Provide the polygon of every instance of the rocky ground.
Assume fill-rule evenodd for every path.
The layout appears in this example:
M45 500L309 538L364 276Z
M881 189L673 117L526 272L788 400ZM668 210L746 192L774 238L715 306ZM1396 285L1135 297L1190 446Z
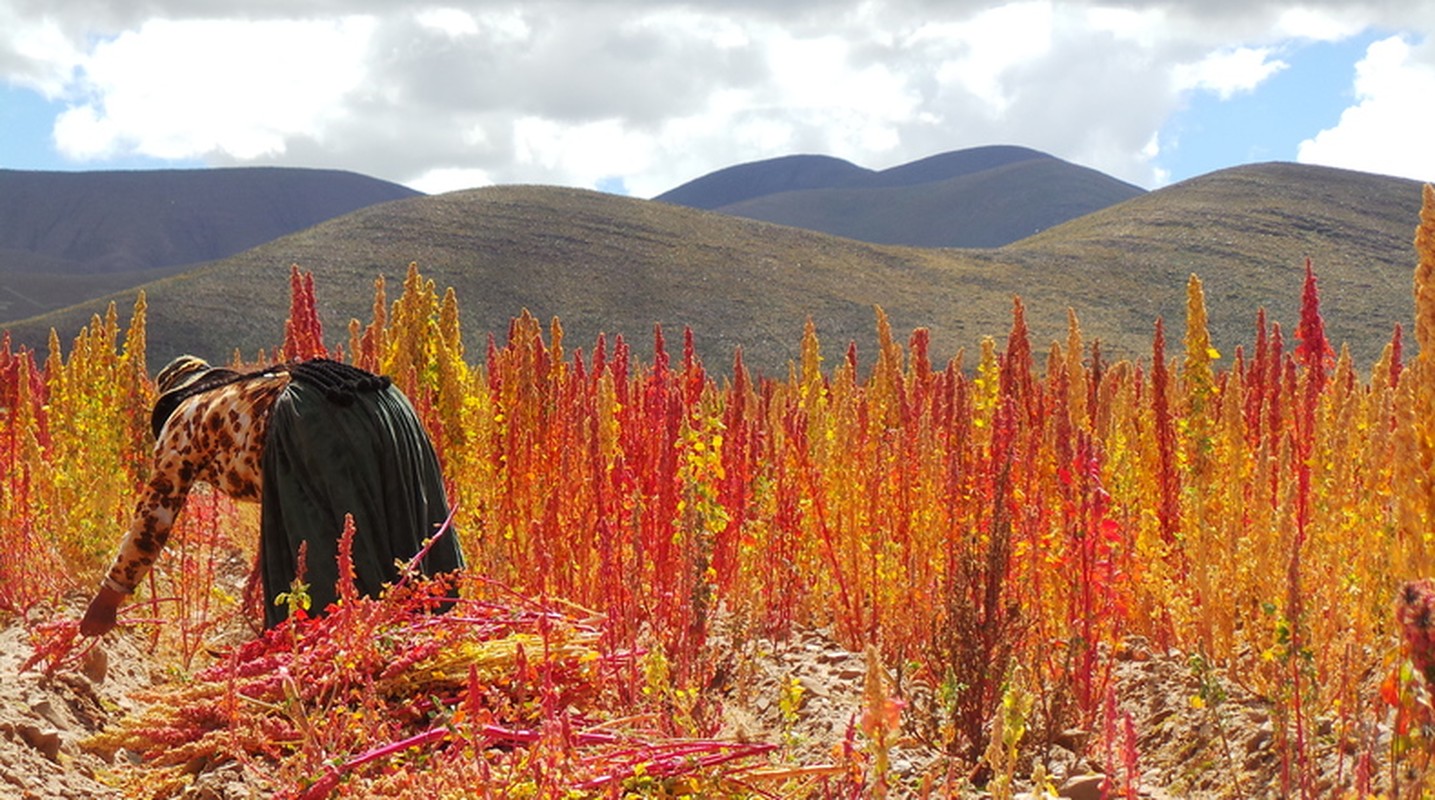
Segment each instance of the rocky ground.
M149 672L149 659L130 641L120 638L90 649L76 665L46 676L40 668L20 669L34 652L24 620L11 619L0 628L0 797L28 800L79 800L122 796L98 780L107 766L103 760L80 749L79 742L96 732L119 715L135 710L129 694L161 678Z
M1275 722L1268 704L1246 693L1213 670L1202 673L1181 653L1161 652L1137 639L1119 650L1113 673L1123 710L1131 714L1138 777L1131 796L1150 798L1269 798L1282 797ZM111 764L82 748L83 740L137 708L131 693L173 677L150 654L137 633L112 634L80 658L48 676L42 668L20 669L33 651L26 620L11 618L0 629L0 797L42 800L121 797L105 780ZM813 775L836 771L849 727L861 724L868 666L863 654L846 651L822 631L809 631L781 642L744 637L739 645L718 636L717 647L727 679L722 698L722 738L779 743L791 763L810 766ZM1016 796L1035 796L1030 777L1039 765L1050 791L1079 800L1101 799L1104 774L1123 771L1121 765L1106 763L1098 733L1071 730L1040 751L1024 748L1017 769ZM906 729L894 736L889 754L889 797L986 797L994 792L971 784L971 766L956 763ZM1355 784L1358 754L1388 750L1388 731L1383 724L1361 732L1337 731L1329 720L1312 723L1312 794L1318 797L1343 796ZM186 797L220 800L267 796L267 791L232 765L205 771ZM1389 780L1377 767L1372 787L1379 791ZM53 611L54 617L78 616L78 607ZM1212 703L1196 702L1205 686Z
M1133 638L1117 651L1113 673L1120 710L1132 716L1137 779L1132 796L1147 798L1282 798L1282 768L1271 705L1226 679L1219 669L1198 669L1186 654L1160 651L1143 640ZM862 655L845 651L820 631L811 631L784 643L763 642L748 651L759 653L747 666L752 672L745 695L732 698L727 706L728 731L737 736L766 736L769 741L792 741L795 755L806 763L830 762L845 730L862 712L866 669ZM1107 774L1125 775L1122 754L1120 746L1107 750L1096 731L1066 730L1047 748L1024 747L1017 768L1016 796L1039 796L1029 776L1046 774L1046 793L1081 800L1099 800ZM1370 789L1378 792L1390 784L1383 758L1389 747L1389 724L1382 723L1361 731L1336 731L1334 721L1317 719L1311 726L1309 794L1316 797L1349 796L1357 781L1358 755L1372 753ZM944 787L931 796L977 798L993 794L968 781L970 766L956 764L913 736L898 737L890 758L890 797L921 797L925 787ZM794 679L804 688L797 716L785 715L779 701L784 683ZM1104 790L1127 796L1124 787Z

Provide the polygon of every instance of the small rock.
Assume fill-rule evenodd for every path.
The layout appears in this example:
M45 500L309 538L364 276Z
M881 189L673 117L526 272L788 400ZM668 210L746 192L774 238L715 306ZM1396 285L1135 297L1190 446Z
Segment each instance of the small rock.
M1078 728L1072 728L1060 732L1053 740L1053 744L1075 753L1082 752L1091 732Z
M67 727L64 720L56 711L52 703L48 700L41 700L30 704L30 708L31 712L53 726L62 729Z
M25 723L16 726L15 730L26 743L40 752L52 761L58 760L62 742L59 731L52 728L41 728L33 724Z
M1106 780L1106 776L1099 774L1087 774L1071 777L1065 782L1058 791L1058 796L1075 800L1102 800L1103 794L1102 787Z
M103 682L107 676L109 659L106 651L100 645L91 648L85 656L81 664L81 672L94 683L98 684Z
M1072 776L1083 775L1096 771L1088 765L1084 759L1072 751L1054 743L1048 750L1044 760L1047 773L1056 781L1060 782Z
M861 666L849 664L841 667L836 671L836 675L839 679L846 680L855 680L863 678L865 674L865 669Z
M1246 743L1246 750L1248 754L1255 753L1266 748L1272 740L1273 736L1273 728L1269 720L1268 720L1260 726L1256 732Z
M1262 768L1266 764L1274 761L1274 754L1268 750L1261 750L1253 753L1248 757L1244 765L1246 771L1256 771Z

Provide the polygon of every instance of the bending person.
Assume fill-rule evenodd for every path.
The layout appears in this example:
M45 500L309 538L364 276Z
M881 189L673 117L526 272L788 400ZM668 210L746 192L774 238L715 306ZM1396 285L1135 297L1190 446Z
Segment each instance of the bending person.
M153 566L194 483L202 481L238 500L261 502L260 572L265 593L265 627L277 625L289 611L275 599L292 588L301 544L306 546L305 579L313 608L322 610L337 599L337 554L346 512L354 517L353 559L356 589L371 598L399 576L398 564L412 559L448 517L448 505L434 448L408 399L386 378L328 359L290 363L247 374L216 368L194 356L180 356L155 376L160 394L151 419L156 438L153 470L116 557L81 621L81 634L99 636L114 628L118 607ZM462 569L463 559L454 531L445 531L419 564L423 574L434 575Z

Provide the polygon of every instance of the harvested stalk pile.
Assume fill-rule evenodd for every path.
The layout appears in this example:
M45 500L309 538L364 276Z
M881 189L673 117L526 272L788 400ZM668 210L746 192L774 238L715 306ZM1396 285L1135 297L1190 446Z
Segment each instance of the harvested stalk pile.
M661 704L624 690L622 675L639 674L647 653L602 651L599 619L527 601L449 600L445 581L400 586L379 600L348 596L322 616L309 617L300 610L291 620L228 653L220 662L186 679L138 695L146 709L88 740L85 748L114 760L116 779L131 797L174 798L204 772L239 765L249 783L286 798L437 796L477 786L504 787L492 796L608 796L633 791L657 797L701 793L738 797L767 794L751 784L773 778L765 759L743 764L774 749L770 744L724 742L678 735L665 728ZM452 604L446 613L435 613L438 604Z

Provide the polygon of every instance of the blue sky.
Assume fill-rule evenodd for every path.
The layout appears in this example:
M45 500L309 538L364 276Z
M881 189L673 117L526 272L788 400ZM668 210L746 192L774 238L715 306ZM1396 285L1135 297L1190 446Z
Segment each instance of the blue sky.
M66 104L58 100L49 100L37 92L12 86L0 86L0 168L36 170L140 169L205 167L202 159L160 159L127 153L99 159L76 160L62 156L55 147L52 132L56 117L65 110Z
M1330 0L1303 4L1124 0L1118 4L1045 0L934 5L920 0L765 3L541 0L509 4L463 0L436 6L325 0L256 5L232 20L203 0L153 0L147 2L0 0L0 168L69 169L274 165L348 169L435 192L493 183L556 183L649 196L726 165L796 153L823 153L879 169L950 150L989 144L1026 145L1150 188L1233 165L1266 160L1301 161L1435 181L1435 152L1426 133L1435 127L1435 0L1389 0L1376 7Z
M1379 36L1367 33L1338 42L1317 42L1292 47L1281 56L1289 65L1252 91L1224 98L1213 92L1193 92L1162 126L1162 137L1170 142L1155 162L1169 173L1173 182L1233 165L1270 161L1297 161L1300 142L1338 124L1342 111L1354 102L1352 87L1356 64L1363 58L1367 46Z

